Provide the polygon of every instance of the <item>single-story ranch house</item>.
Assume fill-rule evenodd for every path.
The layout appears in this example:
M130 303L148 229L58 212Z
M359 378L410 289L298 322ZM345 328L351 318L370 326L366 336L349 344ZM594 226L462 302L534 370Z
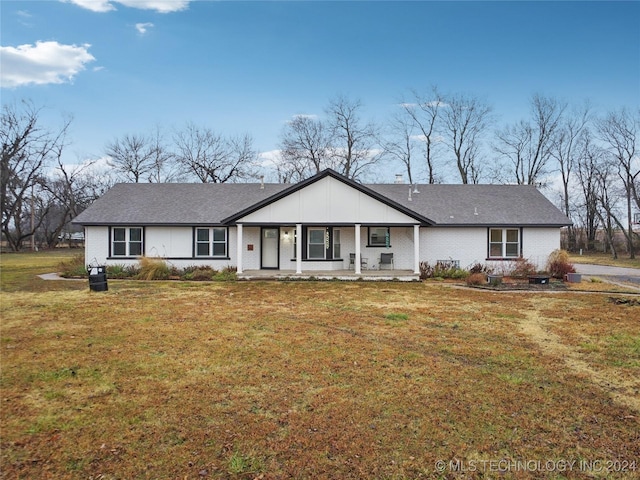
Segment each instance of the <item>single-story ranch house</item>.
M197 265L209 265L217 269L235 266L239 274L260 270L285 271L294 274L353 270L356 275L364 270L388 268L418 275L420 262L450 261L464 268L476 263L499 264L522 257L543 268L550 253L560 247L560 229L572 222L533 186L511 185L457 185L359 184L329 169L297 184L240 183L236 184L117 184L73 221L85 227L85 260L92 265L127 264L136 262L139 256L160 257L180 268Z

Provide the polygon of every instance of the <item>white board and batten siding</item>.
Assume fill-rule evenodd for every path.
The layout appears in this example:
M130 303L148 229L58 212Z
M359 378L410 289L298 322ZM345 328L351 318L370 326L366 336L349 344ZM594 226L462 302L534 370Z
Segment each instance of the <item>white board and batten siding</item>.
M492 261L487 259L488 249L488 227L430 227L421 229L421 239L420 243L421 261L426 261L432 265L441 260L459 260L461 268L467 268L476 263L498 266L504 263L500 261ZM532 227L524 227L522 231L522 257L531 262L541 270L545 268L549 253L560 248L560 230L556 228Z
M252 224L290 224L294 223L317 224L373 224L382 225L413 224L417 223L415 219L332 177L326 177L308 186L242 217L238 222Z

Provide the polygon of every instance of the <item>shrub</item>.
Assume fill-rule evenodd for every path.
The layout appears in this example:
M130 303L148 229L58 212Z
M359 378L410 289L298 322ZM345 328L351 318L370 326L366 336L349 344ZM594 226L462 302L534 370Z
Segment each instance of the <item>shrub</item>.
M568 253L564 250L554 250L549 256L547 263L547 270L552 277L562 279L568 273L575 273L574 265L570 263Z
M532 275L536 274L537 270L536 266L529 261L523 258L519 258L513 262L513 267L509 275L515 278L525 278Z
M60 276L64 278L77 277L83 277L87 276L87 271L85 263L85 259L84 254L73 255L72 259L62 262L58 265L58 269Z
M423 280L434 277L434 270L432 266L430 266L428 262L424 261L420 262L419 266L420 270L420 279Z
M487 279L485 273L476 272L475 273L471 273L466 279L466 284L469 285L482 285L487 283Z
M193 266L191 267L186 267L183 272L182 278L185 280L202 281L208 281L212 280L217 273L212 267L208 266Z
M465 279L469 273L465 270L461 269L450 262L437 262L433 272L433 276L435 277L453 279Z
M468 270L470 274L482 273L485 274L493 273L493 269L487 265L478 262L474 264L473 264Z
M160 259L145 257L141 257L139 261L140 268L137 277L144 280L158 280L167 279L170 274L170 268L164 260Z

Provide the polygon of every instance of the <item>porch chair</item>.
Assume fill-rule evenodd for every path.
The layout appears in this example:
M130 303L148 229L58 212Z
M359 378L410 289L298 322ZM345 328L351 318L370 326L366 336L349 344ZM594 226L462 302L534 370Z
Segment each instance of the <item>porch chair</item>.
M351 270L351 269L355 270L355 257L356 257L355 253L350 253L349 256L349 264L348 269ZM368 264L367 259L361 256L360 262L361 264L361 269L366 269L368 268Z
M349 264L348 269L351 270L351 269L355 270L355 253L350 253L349 256Z
M389 269L393 270L394 268L393 253L381 253L379 263L379 268L382 269L386 267L389 267Z

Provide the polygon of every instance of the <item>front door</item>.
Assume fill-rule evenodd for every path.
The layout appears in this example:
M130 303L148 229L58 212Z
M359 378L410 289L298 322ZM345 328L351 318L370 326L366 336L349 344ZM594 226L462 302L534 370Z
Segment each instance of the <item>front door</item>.
M261 233L261 269L279 269L279 228L269 228L263 227Z

